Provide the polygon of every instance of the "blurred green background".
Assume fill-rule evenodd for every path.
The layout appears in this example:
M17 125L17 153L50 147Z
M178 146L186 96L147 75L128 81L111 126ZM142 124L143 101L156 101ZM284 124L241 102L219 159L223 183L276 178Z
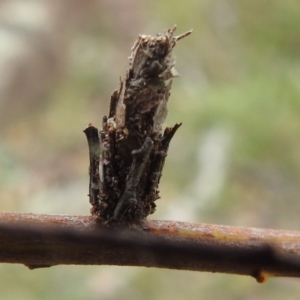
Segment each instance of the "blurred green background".
M74 214L88 215L90 207L87 196L88 184L88 152L86 140L82 130L91 122L100 128L102 116L107 114L110 95L118 87L119 77L125 75L131 48L139 33L154 34L177 24L177 34L193 28L193 35L179 42L175 50L177 69L182 76L173 82L166 125L184 122L172 142L161 184L161 199L157 202L158 210L151 218L294 230L299 230L300 192L300 5L300 1L219 0L151 1L129 0L54 0L2 1L0 3L0 210L39 213ZM103 266L61 266L31 271L21 265L1 264L0 269L0 299L74 299L232 299L299 299L300 280L277 278L262 285L257 284L253 278L241 276L153 269Z

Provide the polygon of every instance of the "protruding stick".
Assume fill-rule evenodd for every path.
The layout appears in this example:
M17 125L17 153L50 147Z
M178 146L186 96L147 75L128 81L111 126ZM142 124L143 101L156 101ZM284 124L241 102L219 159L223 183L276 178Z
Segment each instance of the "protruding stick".
M89 126L83 131L86 135L88 141L89 151L90 164L89 169L89 196L90 202L93 206L97 203L99 194L99 183L100 185L99 168L100 146L98 131L98 129L91 124L89 124Z
M88 216L44 215L9 213L0 213L0 262L25 264L31 268L51 266L61 264L141 266L163 268L249 275L261 283L271 276L300 277L300 232L276 230L235 227L216 225L166 221L147 221L140 226L125 230L106 229L102 227L95 229L95 218Z

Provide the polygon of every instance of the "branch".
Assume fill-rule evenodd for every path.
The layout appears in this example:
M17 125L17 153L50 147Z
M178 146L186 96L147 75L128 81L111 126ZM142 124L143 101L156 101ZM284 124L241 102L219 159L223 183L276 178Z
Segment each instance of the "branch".
M48 267L61 264L137 266L229 273L254 276L258 282L262 282L271 276L300 277L300 232L290 231L233 227L226 226L167 221L146 221L140 226L136 226L126 230L106 229L97 223L95 217L85 216L51 215L41 215L17 213L1 213L0 214L0 262L9 263L21 263L32 269L42 267Z

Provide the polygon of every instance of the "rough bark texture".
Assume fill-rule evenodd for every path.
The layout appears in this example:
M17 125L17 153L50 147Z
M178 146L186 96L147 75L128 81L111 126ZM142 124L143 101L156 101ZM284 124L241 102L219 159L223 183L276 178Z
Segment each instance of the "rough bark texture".
M269 277L275 276L300 277L300 232L290 231L233 227L227 226L166 221L146 221L139 225L126 230L118 230L104 227L100 227L95 217L86 216L44 215L9 213L0 213L0 262L24 264L30 268L47 267L62 264L101 265L140 266L186 270L217 272L240 274L254 276L258 282L263 282Z
M93 207L92 212L102 223L123 225L137 224L155 211L155 202L159 197L159 182L171 139L181 124L177 124L173 127L162 130L162 125L167 115L167 103L170 95L171 83L170 79L179 75L174 67L175 63L172 57L172 51L178 40L190 34L191 30L179 36L174 36L175 26L162 34L155 37L140 34L133 47L130 59L130 66L125 78L121 80L119 90L114 92L111 99L108 117L104 116L102 128L99 133L100 147L91 149L92 140L97 140L87 134L94 131L93 126L89 126L85 131L89 141L90 155L100 152L99 162L99 168L95 170L95 159L91 159L90 174L90 201Z

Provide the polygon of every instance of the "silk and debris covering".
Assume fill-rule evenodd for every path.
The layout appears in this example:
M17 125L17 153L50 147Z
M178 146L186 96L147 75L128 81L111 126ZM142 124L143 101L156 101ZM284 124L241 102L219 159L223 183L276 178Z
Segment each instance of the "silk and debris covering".
M170 94L172 78L178 76L175 66L175 62L172 56L172 51L178 41L192 32L190 31L178 36L174 36L175 26L163 33L154 37L147 35L140 35L132 48L132 52L129 58L130 66L125 78L120 83L120 88L112 94L110 105L109 115L103 118L102 128L95 137L95 128L91 124L85 131L89 141L90 153L90 201L92 205L92 214L96 215L103 222L110 224L129 224L138 223L154 212L156 206L155 202L159 197L159 182L171 139L181 124L176 124L172 127L161 129L167 115L167 104Z

